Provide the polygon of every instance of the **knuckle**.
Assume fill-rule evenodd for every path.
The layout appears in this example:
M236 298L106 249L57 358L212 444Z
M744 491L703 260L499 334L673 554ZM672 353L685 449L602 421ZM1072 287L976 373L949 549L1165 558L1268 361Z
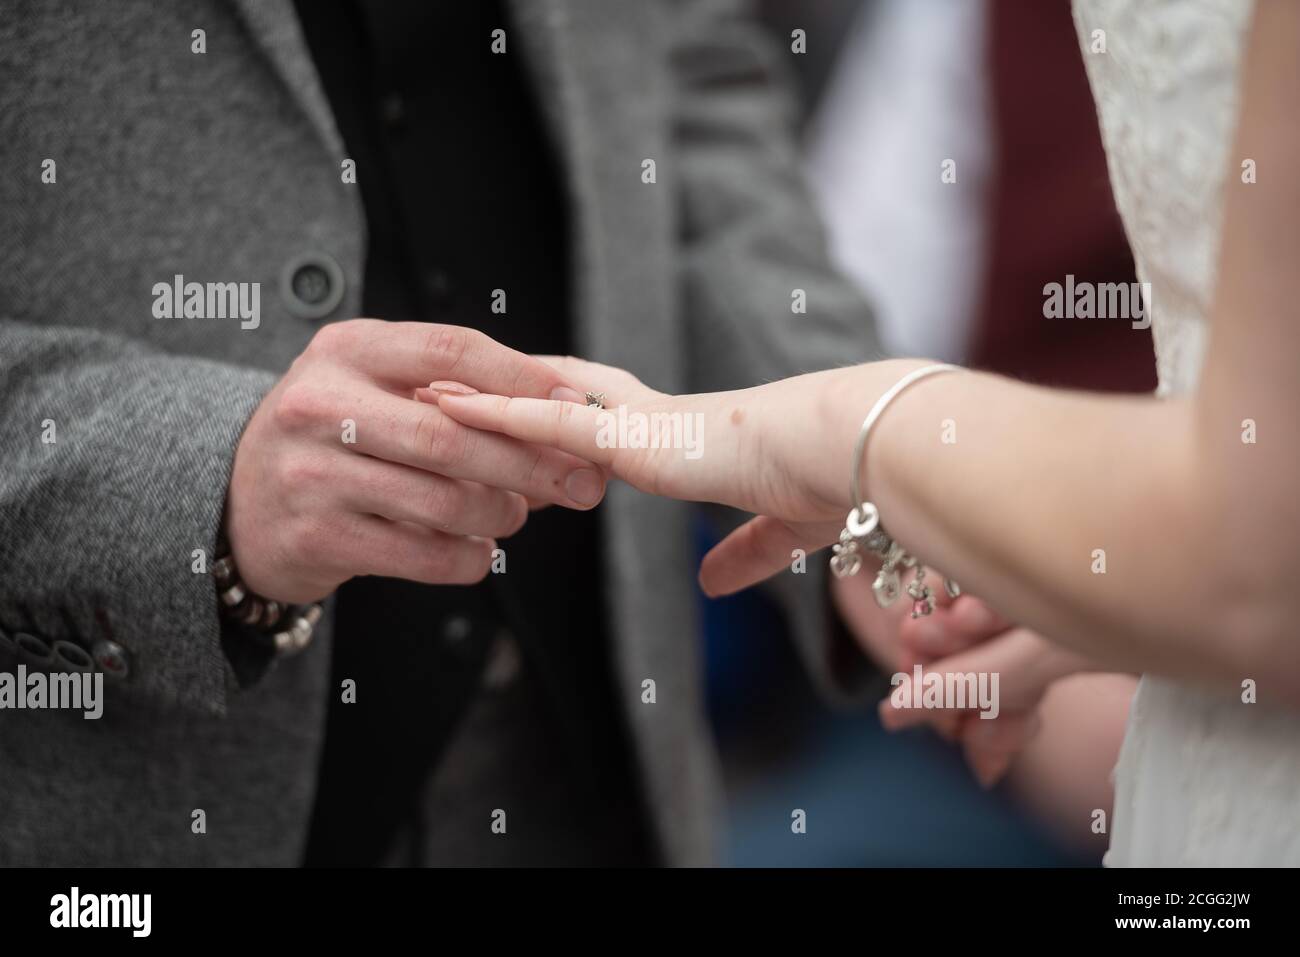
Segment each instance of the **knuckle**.
M357 328L361 320L345 320L324 325L316 332L308 346L308 352L320 356L336 356L345 354L356 341Z
M432 580L445 583L470 584L483 580L490 571L492 543L461 539L448 547L430 550L428 572Z
M528 450L518 476L520 488L529 489L540 488L549 492L544 481L542 466L546 458L544 451L540 448L534 447ZM560 480L556 479L556 484Z
M434 326L426 335L423 349L428 368L438 370L444 374L452 372L461 361L470 344L474 331L460 326L438 324Z
M444 466L459 461L464 451L466 431L441 411L427 407L416 420L413 444L416 457L421 460Z
M579 406L573 403L565 402L556 403L557 413L556 419L558 428L564 430L570 427L574 420L574 416Z
M424 574L425 580L431 583L443 583L448 584L455 583L460 580L455 574L457 564L455 551L448 547L428 549L424 557Z
M295 454L284 457L279 463L276 469L276 479L282 490L291 493L313 486L327 477L322 464L312 455Z
M452 567L452 561L446 548L431 548L425 550L421 562L421 576L425 582L437 584L451 582L450 572Z
M480 453L479 443L481 439L481 433L452 421L450 422L453 432L452 442L454 454L450 462L455 463L470 462L477 458Z
M281 429L291 432L300 432L312 427L327 415L329 406L326 396L319 390L302 379L297 379L283 388L273 410L275 424Z
M445 526L450 523L450 519L458 513L463 504L463 494L457 485L449 481L434 481L429 483L422 505L422 514L430 517Z

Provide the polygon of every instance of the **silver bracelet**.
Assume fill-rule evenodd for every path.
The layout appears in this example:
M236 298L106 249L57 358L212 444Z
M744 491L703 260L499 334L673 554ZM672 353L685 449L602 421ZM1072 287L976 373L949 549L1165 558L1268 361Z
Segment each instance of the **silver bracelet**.
M924 581L927 569L889 536L881 523L877 507L862 496L860 482L867 439L884 409L904 390L917 381L928 376L961 368L950 364L934 364L916 369L904 376L881 396L872 407L863 422L854 447L849 497L854 504L849 512L830 561L831 571L840 578L856 575L862 566L862 551L868 551L880 557L882 563L873 585L873 593L878 604L883 608L892 604L901 594L903 570L915 568L917 573L906 589L913 602L911 616L915 618L930 614L936 606L933 591ZM956 598L961 589L952 579L944 578L944 586L949 597Z

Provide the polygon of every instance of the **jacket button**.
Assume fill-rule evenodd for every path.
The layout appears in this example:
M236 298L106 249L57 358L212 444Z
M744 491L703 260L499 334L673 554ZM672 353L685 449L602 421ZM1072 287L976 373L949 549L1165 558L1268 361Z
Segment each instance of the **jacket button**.
M93 644L92 653L95 662L109 678L124 679L130 675L130 661L129 654L125 648L116 642L108 639L99 639Z
M53 645L53 670L69 673L88 673L93 671L93 659L82 647L72 642L64 640L56 640Z
M286 264L281 274L280 287L281 297L291 314L299 318L315 320L325 318L338 307L344 296L345 283L343 271L337 262L325 253L313 252L295 258Z
M53 648L44 639L29 633L15 633L14 639L18 652L18 662L29 667L48 671L54 660Z
M455 646L460 644L472 633L472 624L466 616L456 615L445 619L442 625L441 634L444 645Z

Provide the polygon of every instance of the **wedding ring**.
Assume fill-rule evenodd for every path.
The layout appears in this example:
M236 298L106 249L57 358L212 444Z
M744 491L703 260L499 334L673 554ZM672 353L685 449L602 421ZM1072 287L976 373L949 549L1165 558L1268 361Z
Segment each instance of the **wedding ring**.
M605 396L605 392L595 393L588 391L586 394L586 405L589 407L596 407L601 409L605 408L604 402Z

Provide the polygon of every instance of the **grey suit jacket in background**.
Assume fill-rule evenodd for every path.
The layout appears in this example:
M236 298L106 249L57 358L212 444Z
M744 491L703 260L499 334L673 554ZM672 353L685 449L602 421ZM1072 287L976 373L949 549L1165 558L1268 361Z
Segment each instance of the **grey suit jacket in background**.
M366 239L360 195L339 176L344 151L289 0L122 1L109 4L22 4L0 19L0 627L57 638L101 635L97 613L131 654L131 677L111 687L102 721L60 712L0 712L0 863L297 864L305 840L329 694L329 619L312 648L239 691L223 656L213 582L190 568L194 548L213 552L236 443L259 400L322 324L358 314ZM578 340L583 356L630 369L652 386L672 392L730 388L872 357L870 320L862 301L829 267L819 227L799 177L786 102L773 83L778 54L729 3L516 0L507 30L509 55L525 55L565 167L574 222ZM711 860L718 786L704 713L689 508L614 485L604 507L618 678L661 848L670 863ZM242 331L236 320L154 319L152 285L178 274L191 281L261 282L261 327ZM347 284L341 305L321 322L295 317L278 291L286 263L320 252L340 263ZM782 578L807 661L827 691L824 578L815 570ZM807 290L808 314L791 314L793 289ZM657 704L641 704L641 681L656 680ZM43 159L57 161L57 183L41 183ZM190 52L193 29L206 30L206 54ZM205 810L207 834L191 834L192 811ZM657 183L640 181L645 158L657 161ZM56 422L57 442L41 443L44 420Z

